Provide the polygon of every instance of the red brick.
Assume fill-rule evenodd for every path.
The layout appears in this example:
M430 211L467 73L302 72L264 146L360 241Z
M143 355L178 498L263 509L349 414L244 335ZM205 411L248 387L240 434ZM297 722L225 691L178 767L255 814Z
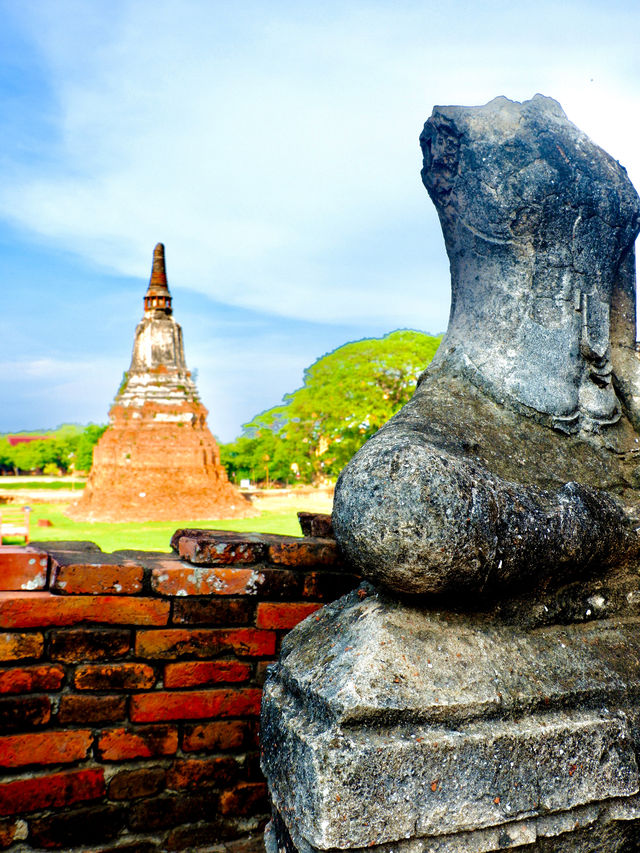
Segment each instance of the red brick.
M179 553L180 557L194 564L207 565L229 565L252 564L262 561L266 557L267 547L264 535L255 533L242 533L226 531L198 530L178 530L172 537L171 546Z
M253 737L253 726L249 721L232 720L228 721L218 721L209 723L192 725L185 725L183 737L182 748L184 752L214 752L239 749L252 741Z
M213 595L255 595L263 579L262 575L257 570L232 568L211 568L193 565L162 569L153 569L151 579L152 589L157 593L169 596Z
M109 799L116 800L128 800L152 796L165 788L166 769L159 767L145 768L121 771L110 780L108 792Z
M288 541L284 541L269 545L269 560L276 564L300 567L311 567L319 565L337 565L339 561L339 555L336 541L332 539L323 539L311 537L306 537Z
M92 696L68 694L61 697L57 718L58 723L63 725L74 723L83 725L109 722L116 722L127 719L127 701L126 696Z
M255 602L251 598L229 599L208 598L178 598L173 601L172 608L172 622L176 624L208 625L214 627L218 626L227 628L237 625L254 624Z
M185 789L199 789L206 786L227 787L235 782L238 776L239 770L237 762L231 757L217 757L204 759L179 759L174 762L167 774L167 788L176 790Z
M164 686L168 688L175 688L229 682L240 682L248 680L253 672L250 664L234 661L193 661L183 663L169 664L165 666Z
M9 591L23 590L28 591L45 589L47 585L48 567L48 557L46 553L32 550L28 550L23 547L10 547L4 546L0 551L0 590Z
M332 523L332 516L327 514L300 511L297 514L303 537L335 538Z
M102 759L106 761L118 761L152 757L175 754L178 746L178 737L177 728L170 726L148 726L131 729L115 729L102 733L98 742L98 751Z
M221 814L238 816L265 813L269 812L269 804L267 794L267 785L263 782L240 782L235 789L223 792L220 798L219 809Z
M87 730L77 730L73 731L52 731L23 734L0 737L0 767L18 767L36 764L50 764L67 763L84 759L92 743L92 732Z
M258 606L256 624L259 628L274 629L290 629L311 614L319 609L322 605L310 602L300 603L260 602Z
M0 661L8 661L26 659L31 658L36 659L41 657L44 649L44 639L43 634L39 633L26 634L22 633L0 633Z
M0 815L20 814L43 810L48 808L69 806L74 803L98 799L105 795L104 769L90 769L74 770L43 776L38 776L17 780L0 785Z
M313 599L324 602L334 601L354 589L361 580L357 575L345 572L311 571L304 573L304 583L302 593L302 598Z
M143 799L131 805L129 825L132 829L146 833L161 829L165 829L184 823L198 822L206 819L216 813L217 797L212 796L211 792L201 795L189 792L178 794L161 796L154 799ZM207 847L211 850L211 841L220 839L215 835L209 837ZM184 851L192 848L183 848Z
M126 822L127 812L125 805L96 805L89 808L63 811L35 818L30 821L29 841L33 847L55 848L67 851L83 846L90 846L95 849L94 845L101 844L116 837Z
M49 657L54 660L58 660L69 663L91 660L117 659L126 656L129 652L131 644L131 631L122 629L73 629L51 632L49 643Z
M88 564L77 564L61 565L54 559L52 563L52 576L51 589L63 594L116 595L125 595L139 593L142 589L144 570L142 566L132 565Z
M13 820L0 820L0 849L4 850L12 845L18 834L19 824Z
M0 732L13 731L45 725L51 717L51 699L47 696L20 696L0 699Z
M261 631L250 628L226 629L200 629L190 630L185 628L137 632L135 646L136 656L154 659L172 659L186 656L200 658L208 658L226 652L234 652L240 656L259 656L274 655L276 636L272 631Z
M0 670L0 694L8 694L27 693L41 691L55 691L59 689L64 681L65 671L60 665L41 664L32 666Z
M130 716L134 722L151 722L165 720L194 719L258 715L260 711L261 690L253 688L235 690L227 689L192 691L178 693L158 692L136 695L131 697Z
M152 688L155 682L155 671L151 666L140 663L116 663L114 664L84 665L77 668L74 677L74 684L77 690L95 690L126 691Z
M143 598L108 596L66 596L54 595L48 592L21 593L17 592L1 592L0 597L0 627L9 628L21 628L72 625L84 622L116 624L162 625L168 622L170 602L149 598Z
M270 660L266 661L259 661L256 666L256 670L255 681L260 686L264 685L268 672L268 667L273 665L278 661L274 660Z

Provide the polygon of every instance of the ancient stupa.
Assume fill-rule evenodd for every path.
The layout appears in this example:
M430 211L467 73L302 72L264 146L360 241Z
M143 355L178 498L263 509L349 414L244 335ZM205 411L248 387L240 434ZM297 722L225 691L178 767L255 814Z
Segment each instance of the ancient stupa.
M110 425L94 449L93 465L82 499L70 508L68 515L77 520L100 521L175 520L250 516L255 514L250 503L229 481L221 464L218 446L207 425L207 410L200 401L195 383L186 365L181 328L172 315L172 299L167 282L163 243L154 248L151 278L144 299L144 315L136 330L131 363L109 413Z

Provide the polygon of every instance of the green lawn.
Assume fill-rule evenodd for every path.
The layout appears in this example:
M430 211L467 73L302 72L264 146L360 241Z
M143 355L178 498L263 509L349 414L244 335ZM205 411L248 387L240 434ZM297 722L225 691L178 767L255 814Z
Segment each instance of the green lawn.
M28 481L22 480L18 482L12 482L9 477L2 477L0 480L0 490L38 490L42 489L47 490L80 490L84 489L86 485L84 481L77 481L72 483L70 480L52 481L37 481L39 480Z
M169 542L174 531L181 527L210 528L239 531L253 531L301 536L296 512L264 512L258 517L246 519L208 520L188 520L169 522L94 523L73 521L65 516L60 505L34 503L31 518L31 541L88 540L94 542L105 552L123 549L170 551ZM53 527L38 527L37 519L49 519Z

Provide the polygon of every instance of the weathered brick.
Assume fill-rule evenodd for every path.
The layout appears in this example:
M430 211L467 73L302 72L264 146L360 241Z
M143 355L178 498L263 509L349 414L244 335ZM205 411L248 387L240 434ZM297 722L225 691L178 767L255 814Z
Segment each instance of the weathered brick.
M134 830L150 832L161 829L172 827L178 824L196 822L208 818L215 811L217 804L217 796L210 793L205 795L190 794L166 795L153 799L145 799L131 805L130 810L129 825Z
M173 693L158 691L153 693L139 694L131 697L130 718L136 722L150 722L168 720L215 718L233 716L247 716L258 715L260 711L261 691L253 688L235 690L225 689L204 690Z
M332 523L332 516L327 514L300 511L297 514L303 537L335 538Z
M155 672L152 666L141 663L117 663L113 664L104 664L84 665L77 668L74 677L74 685L79 690L122 690L126 691L151 688L155 682Z
M297 538L292 541L285 541L269 544L269 560L276 564L300 567L312 567L318 565L335 565L339 563L339 554L336 541L332 539L325 539L311 537Z
M0 699L0 732L15 731L45 725L51 717L51 702L48 696L23 696L10 698Z
M70 763L85 758L92 742L92 732L87 730L76 730L72 731L52 731L12 735L0 737L0 767L18 767L39 764L57 764Z
M250 664L234 661L191 661L165 665L164 686L168 688L176 688L227 682L240 682L248 680L253 672Z
M256 750L255 752L246 754L242 770L243 781L258 782L263 782L265 781L260 764L260 753Z
M159 594L169 596L214 595L255 595L263 579L261 573L255 569L205 567L192 565L166 569L154 569L151 578L152 589Z
M18 825L15 821L9 820L0 820L0 849L4 850L12 844L15 839L17 833Z
M203 759L179 759L174 762L167 772L167 788L175 790L185 789L193 789L197 790L203 787L229 787L237 780L239 773L238 763L232 757L216 757Z
M8 661L30 659L37 659L41 657L44 649L44 638L42 633L0 633L0 661Z
M256 624L259 628L272 629L291 629L305 618L320 608L320 604L308 602L301 603L267 602L260 602L258 606Z
M10 694L27 693L41 691L55 691L59 689L64 681L65 673L63 668L58 665L39 664L37 665L0 670L0 694Z
M204 625L226 627L252 624L254 620L255 606L255 601L250 598L226 599L208 597L206 598L178 598L173 601L172 622L176 624Z
M114 624L163 625L167 623L169 616L169 602L157 599L141 597L95 596L61 596L46 592L23 593L19 592L0 592L0 628L22 628L72 625L84 622Z
M83 845L95 845L116 837L126 822L127 810L125 805L102 805L94 807L52 814L31 821L29 841L35 846L66 850Z
M143 566L133 565L114 565L106 563L62 563L62 557L52 558L52 573L51 588L60 594L117 595L135 594L142 591L144 571Z
M159 725L140 727L129 729L122 728L103 732L98 741L98 753L104 761L116 761L129 760L137 758L150 758L158 756L175 754L178 747L178 735L176 727ZM168 717L155 719L171 719Z
M220 797L219 809L222 815L237 815L266 814L270 809L267 792L267 786L265 782L241 782L232 790L223 792Z
M214 752L239 749L253 742L253 735L254 727L250 721L238 720L228 720L195 725L185 724L184 729L182 748L184 752Z
M304 582L301 597L313 599L324 602L329 602L337 599L354 589L361 580L357 575L345 572L312 571L304 574Z
M304 575L302 572L279 568L268 567L261 570L262 580L259 589L259 599L262 600L266 599L295 600L302 597L302 590L304 579Z
M47 585L48 569L48 557L46 553L22 547L3 546L0 552L0 590L7 591L29 591L45 589Z
M183 657L210 658L222 653L232 651L241 656L261 656L272 655L275 650L276 635L270 631L261 631L249 628L225 629L188 629L184 628L151 631L140 631L136 633L135 650L137 656L154 659L171 659Z
M265 559L267 551L266 537L262 534L250 533L241 533L228 531L198 530L179 530L172 536L171 545L181 557L191 563L202 565L228 565L255 564Z
M57 719L58 723L65 725L73 723L78 724L92 724L110 722L116 722L127 719L127 703L126 696L81 696L70 694L61 696Z
M101 767L68 771L16 780L0 785L0 814L5 815L29 813L55 807L64 807L79 802L98 799L105 795L104 771Z
M160 792L165 786L166 770L161 767L146 767L140 769L124 770L114 776L109 783L108 794L110 800L128 800L151 796Z
M256 668L255 681L258 685L264 685L268 672L268 667L276 663L276 660L270 660L268 661L260 661L256 664Z
M170 831L164 843L164 850L177 853L184 851L205 851L210 849L211 839L215 838L218 841L227 841L238 837L238 824L236 820L226 820L218 818L213 822L203 824L199 823L195 826L178 826ZM256 849L252 853L264 853L264 844L261 839L263 850ZM229 846L227 842L222 849L229 852ZM207 816L209 819L214 812L213 807Z
M57 660L70 663L92 660L105 660L122 658L128 654L131 646L131 631L126 629L106 629L100 630L88 629L73 629L61 631L52 631L49 644L49 657L53 660Z
M116 847L112 846L105 848L101 848L96 853L166 853L167 847L163 844L161 848L154 841L135 841L128 844L120 845ZM229 853L242 853L242 851L229 851ZM254 851L254 853L264 853L264 851Z

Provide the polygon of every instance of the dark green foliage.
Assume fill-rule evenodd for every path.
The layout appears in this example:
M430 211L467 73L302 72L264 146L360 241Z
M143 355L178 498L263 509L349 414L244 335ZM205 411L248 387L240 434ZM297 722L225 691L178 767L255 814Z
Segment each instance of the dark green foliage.
M0 470L15 473L43 473L48 474L67 473L71 470L88 472L91 466L93 447L107 427L90 424L84 428L77 425L65 425L53 431L43 431L37 434L47 437L11 446L6 436L0 437Z
M347 344L322 357L305 371L303 387L285 396L283 404L265 411L244 426L242 435L234 442L221 447L221 458L232 479L275 480L282 482L316 482L325 478L333 480L355 452L397 411L411 398L420 374L431 360L441 339L408 329L390 333L381 338L367 339Z

